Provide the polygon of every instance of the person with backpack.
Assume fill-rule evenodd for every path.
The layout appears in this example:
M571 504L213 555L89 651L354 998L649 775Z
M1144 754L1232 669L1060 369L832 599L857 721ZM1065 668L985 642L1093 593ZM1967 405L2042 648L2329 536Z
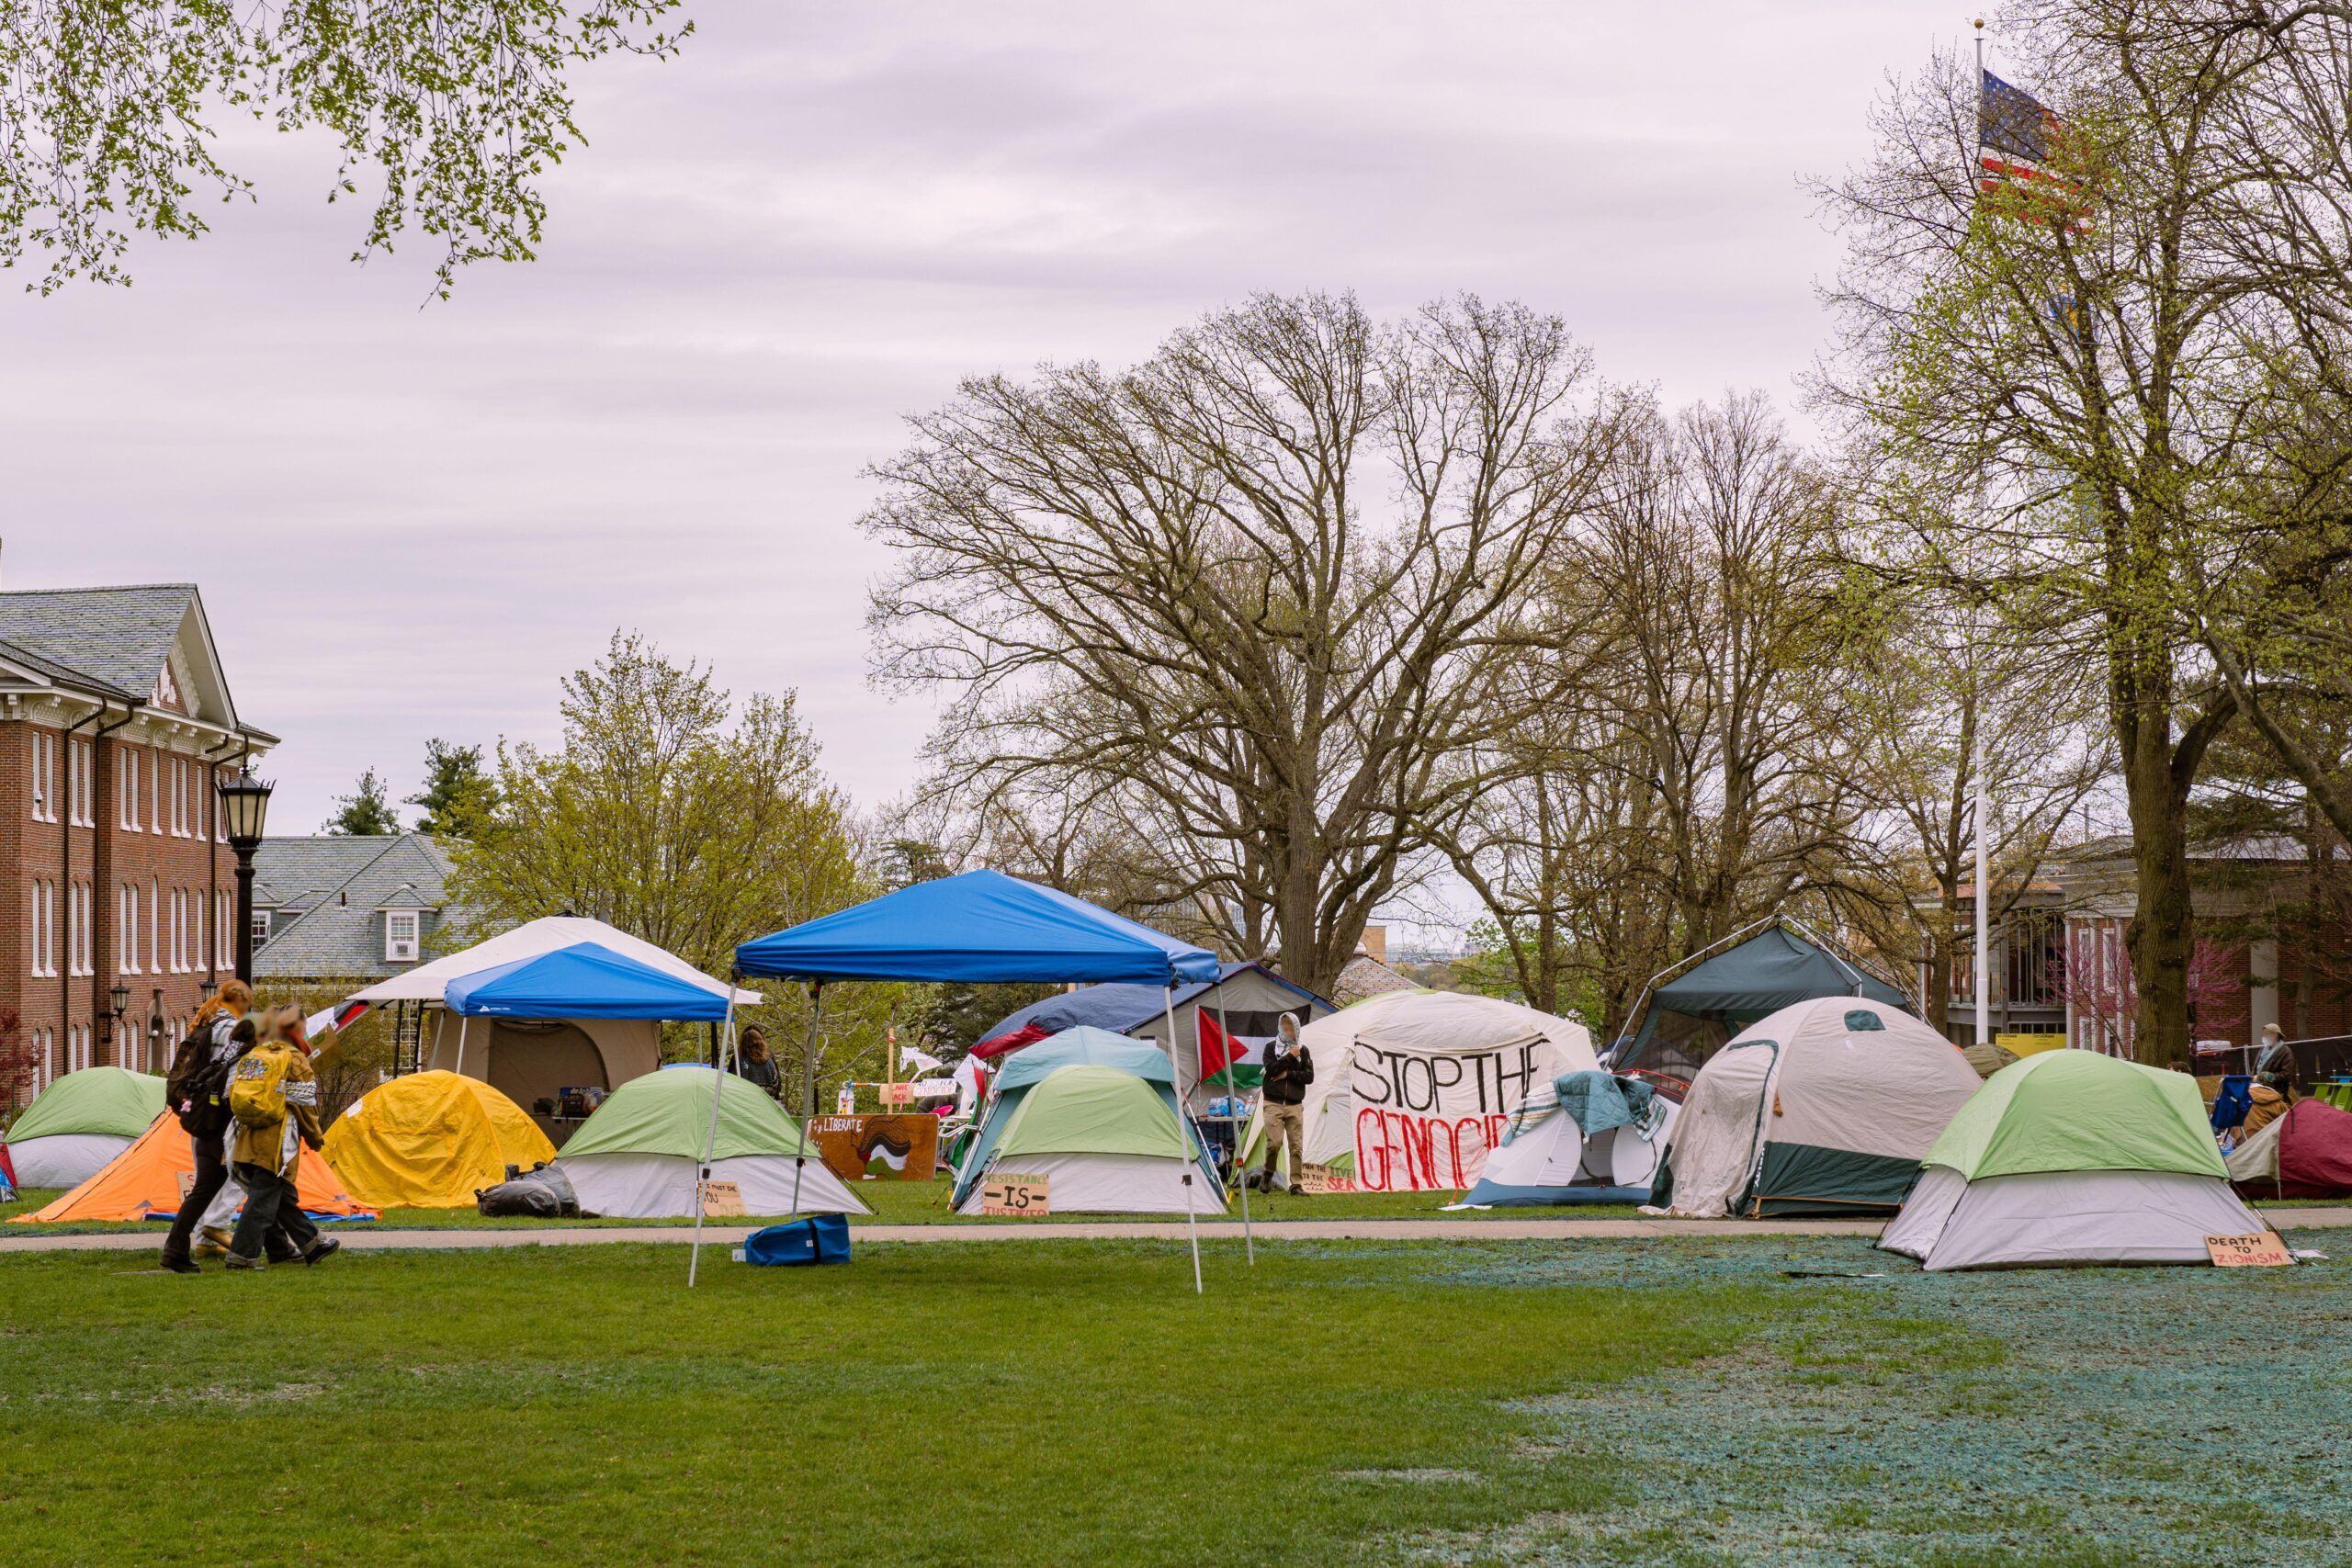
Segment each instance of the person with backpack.
M322 1149L324 1137L317 1113L318 1084L302 1036L303 1020L299 1009L280 1006L268 1015L258 1045L237 1060L231 1076L228 1101L237 1130L232 1150L235 1176L247 1193L225 1265L231 1270L263 1270L263 1249L274 1231L281 1234L297 1258L312 1266L339 1249L339 1240L323 1237L300 1208L294 1176L301 1145Z
M232 978L198 1008L165 1080L166 1103L190 1139L195 1172L193 1183L182 1201L163 1247L162 1268L175 1274L201 1272L191 1256L191 1245L199 1220L229 1180L227 1135L232 1120L228 1107L229 1072L255 1036L250 1024L238 1032L253 1004L249 987Z

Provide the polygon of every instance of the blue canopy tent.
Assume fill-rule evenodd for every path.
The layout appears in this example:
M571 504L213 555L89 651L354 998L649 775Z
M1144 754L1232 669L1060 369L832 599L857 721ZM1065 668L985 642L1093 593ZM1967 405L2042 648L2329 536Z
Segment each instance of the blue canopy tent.
M983 869L916 884L875 899L741 944L735 952L736 974L808 982L820 1010L823 984L842 980L987 983L1135 981L1162 987L1172 1038L1172 989L1181 983L1218 980L1222 969L1215 954L1054 889ZM812 1014L808 1055L811 1064L818 1017ZM1196 1290L1201 1288L1196 1235L1193 1245ZM804 1086L804 1099L814 1099L812 1070Z
M526 1019L586 1017L718 1022L728 1015L728 998L593 942L583 942L452 979L444 990L444 1006L460 1015Z

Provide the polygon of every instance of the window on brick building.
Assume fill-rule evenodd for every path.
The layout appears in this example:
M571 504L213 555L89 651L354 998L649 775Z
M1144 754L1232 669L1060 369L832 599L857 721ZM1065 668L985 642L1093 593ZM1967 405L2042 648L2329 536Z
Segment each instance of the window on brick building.
M148 944L147 953L150 972L164 973L165 956L162 940L163 932L164 897L158 879L151 879L147 907L148 925L147 937Z
M69 817L74 822L85 827L94 826L94 745L86 740L77 740L71 743L68 758L69 790Z
M123 884L119 890L119 924L117 948L117 964L124 973L141 973L138 959L139 913L139 889L133 884Z
M118 769L119 798L119 825L125 831L140 831L139 752L127 745L118 750Z
M30 815L35 820L54 821L58 819L57 739L35 729L31 732L30 766Z
M87 881L76 881L68 889L68 969L71 974L83 976L92 973L92 887Z
M233 919L230 893L218 893L215 897L213 929L215 934L214 950L214 967L230 969L234 964L232 946Z

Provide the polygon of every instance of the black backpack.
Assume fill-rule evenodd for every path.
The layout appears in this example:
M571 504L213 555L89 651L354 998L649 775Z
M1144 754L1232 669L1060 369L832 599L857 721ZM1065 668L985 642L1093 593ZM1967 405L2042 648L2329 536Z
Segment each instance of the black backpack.
M239 1020L230 1038L239 1048L232 1052L217 1052L209 1033L184 1041L166 1085L167 1100L185 1131L194 1138L217 1140L227 1131L232 1119L227 1103L229 1079L237 1059L254 1043L254 1029L250 1020Z

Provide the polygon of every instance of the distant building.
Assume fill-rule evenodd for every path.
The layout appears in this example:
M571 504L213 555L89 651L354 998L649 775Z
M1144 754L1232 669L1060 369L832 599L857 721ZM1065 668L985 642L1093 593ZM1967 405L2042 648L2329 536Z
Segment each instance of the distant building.
M349 983L352 989L424 963L428 942L448 915L447 884L451 866L447 850L429 835L413 832L380 836L324 835L266 839L255 857L254 930L256 986L318 987Z
M30 1061L0 1093L23 1098L63 1072L102 1064L160 1072L208 986L233 970L234 861L222 835L213 780L266 753L277 738L240 721L196 586L192 583L0 592L0 880L14 899L15 919L0 919L0 1010L14 1010ZM108 999L117 985L129 994L119 1022Z
M2352 934L2339 919L2313 915L2310 904L2316 872L2300 841L2252 835L2195 846L2190 851L2191 898L2198 932L2189 975L2192 1039L2246 1046L2272 1021L2292 1039L2352 1033ZM2043 871L1996 928L1989 942L1990 1015L1994 1032L2061 1035L2076 1047L2129 1055L2137 995L2125 939L2135 908L2136 873L2128 839L2108 838L2069 851ZM1973 1039L1974 1014L1973 935L1963 930L1952 967L1951 1005L1942 1025L1953 1039ZM1972 886L1962 890L1963 926L1974 895ZM2333 866L2315 869L2340 876L2341 853Z

